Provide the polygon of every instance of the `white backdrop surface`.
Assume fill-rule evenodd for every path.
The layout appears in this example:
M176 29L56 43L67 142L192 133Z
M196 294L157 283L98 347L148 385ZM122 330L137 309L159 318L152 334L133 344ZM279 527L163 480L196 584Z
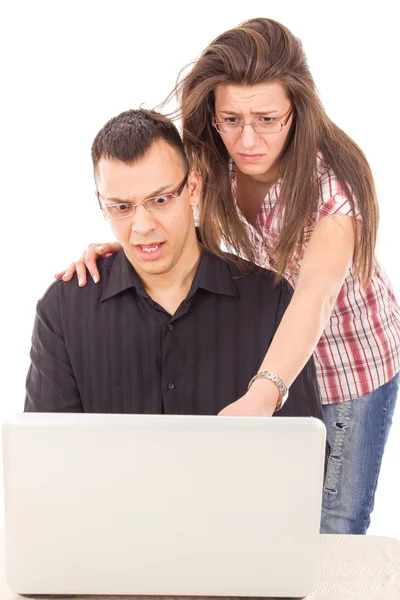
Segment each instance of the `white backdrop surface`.
M274 18L289 27L302 41L321 96L330 117L362 147L373 168L379 196L381 213L378 253L399 297L400 285L398 219L400 215L398 185L400 132L398 113L399 59L396 3L391 0L358 2L337 0L331 4L313 0L272 2L254 0L250 3L112 1L25 2L15 1L0 5L1 92L0 96L1 234L2 243L1 304L1 393L0 416L23 409L25 376L29 363L30 339L36 303L52 280L52 275L77 257L88 243L113 239L102 218L95 199L90 156L90 147L94 136L107 120L121 111L139 106L154 107L169 93L181 68L195 58L216 35L246 19L260 16ZM385 454L370 533L400 537L400 489L398 473L400 454L400 413L398 408ZM0 524L3 520L3 501L0 497Z

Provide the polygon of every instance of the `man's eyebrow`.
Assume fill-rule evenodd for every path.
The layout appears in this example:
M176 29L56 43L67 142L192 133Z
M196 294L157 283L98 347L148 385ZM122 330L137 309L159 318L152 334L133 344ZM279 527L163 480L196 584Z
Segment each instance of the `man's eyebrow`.
M266 110L264 111L251 111L250 110L251 114L258 115L267 115L277 113L280 111L276 110ZM231 116L237 116L242 114L234 111L222 110L217 111L222 114L225 114Z
M145 200L151 198L158 195L162 193L169 188L173 187L174 183L170 183L161 187L149 194L143 199ZM131 199L123 199L116 197L104 197L104 200L115 203L131 203L134 201Z

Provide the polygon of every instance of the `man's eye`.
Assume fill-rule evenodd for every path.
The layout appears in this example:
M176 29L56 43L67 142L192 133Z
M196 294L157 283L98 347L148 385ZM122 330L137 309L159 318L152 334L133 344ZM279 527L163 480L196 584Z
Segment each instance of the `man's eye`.
M162 206L166 204L167 204L171 197L170 195L164 195L162 196L158 196L152 199L151 200L151 204L154 206Z
M126 203L127 204L122 203L121 204L109 205L108 205L107 209L111 212L112 212L116 214L118 213L123 214L121 213L129 212L131 205Z

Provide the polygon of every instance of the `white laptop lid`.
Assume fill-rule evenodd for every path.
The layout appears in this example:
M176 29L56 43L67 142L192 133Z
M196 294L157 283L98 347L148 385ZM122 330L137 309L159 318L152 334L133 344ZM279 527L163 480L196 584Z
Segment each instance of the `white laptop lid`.
M6 534L6 566L8 584L15 592L37 594L100 594L254 596L305 596L312 591L316 575L325 446L325 427L321 421L311 418L275 418L194 416L27 413L10 417L3 424L3 440Z

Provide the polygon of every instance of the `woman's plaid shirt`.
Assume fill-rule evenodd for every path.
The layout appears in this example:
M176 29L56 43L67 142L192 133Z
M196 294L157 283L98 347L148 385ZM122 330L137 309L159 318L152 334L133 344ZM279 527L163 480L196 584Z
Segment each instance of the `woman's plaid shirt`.
M321 395L324 404L337 403L368 394L390 380L400 369L400 309L389 281L380 265L376 264L375 272L367 288L362 287L361 280L351 268L340 291L329 321L314 352ZM317 210L308 220L301 250L292 259L285 277L295 288L297 282L302 259L306 250L315 225L323 216L337 214L352 215L351 207L335 174L325 162L320 153L317 157L317 167L320 183L320 200ZM273 248L279 236L281 220L277 206L281 185L279 179L270 189L262 203L255 227L249 224L240 212L240 216L248 229L249 235L257 251L259 265L272 270L271 258L263 239L267 239L269 248ZM236 187L234 164L231 163L232 190L235 197Z

